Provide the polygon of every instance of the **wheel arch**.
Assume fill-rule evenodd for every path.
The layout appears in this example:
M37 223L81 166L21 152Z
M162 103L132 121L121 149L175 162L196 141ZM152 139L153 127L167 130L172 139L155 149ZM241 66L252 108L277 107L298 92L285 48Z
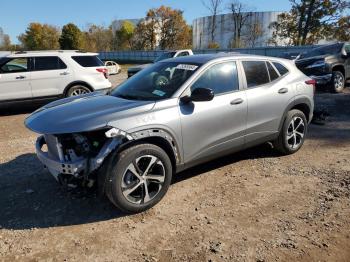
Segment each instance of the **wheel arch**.
M348 77L346 76L345 75L345 69L344 65L340 64L335 64L337 65L333 65L332 68L332 72L336 71L340 71L343 75L344 77Z
M65 88L63 94L62 93L63 97L66 97L68 90L72 87L76 85L82 85L90 89L91 92L94 92L94 90L92 86L86 82L84 81L76 81L69 83Z
M311 110L312 108L311 103L308 98L302 97L304 98L298 98L289 104L287 108L285 110L279 126L279 131L281 131L284 122L287 116L287 113L291 110L295 109L299 110L303 112L309 124L310 120L311 122L312 114Z
M171 134L165 130L160 128L152 128L146 129L129 133L128 134L132 139L121 145L117 150L119 152L137 144L144 143L148 143L156 145L163 149L168 155L172 163L174 170L175 170L177 165L181 164L181 157L179 145Z
M164 150L169 157L171 161L173 170L176 170L176 166L178 162L176 154L173 149L173 147L165 138L152 136L154 137L147 137L131 141L122 145L118 148L118 152L120 152L129 148L136 145L145 143L150 144L156 145L157 146Z

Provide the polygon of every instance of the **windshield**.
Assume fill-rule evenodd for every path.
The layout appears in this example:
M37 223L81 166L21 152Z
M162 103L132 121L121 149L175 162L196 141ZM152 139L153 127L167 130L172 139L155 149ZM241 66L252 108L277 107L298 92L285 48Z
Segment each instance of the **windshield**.
M161 100L169 98L178 90L187 79L189 79L200 66L199 64L191 63L192 64L176 62L160 62L146 68L141 71L120 85L111 92L111 95L122 98L132 100Z
M306 58L315 56L328 55L336 54L340 53L342 48L343 44L339 43L337 44L329 45L313 49L310 51L301 55L301 58Z
M155 59L154 62L158 62L166 59L174 57L174 55L177 53L175 52L168 52L164 53Z

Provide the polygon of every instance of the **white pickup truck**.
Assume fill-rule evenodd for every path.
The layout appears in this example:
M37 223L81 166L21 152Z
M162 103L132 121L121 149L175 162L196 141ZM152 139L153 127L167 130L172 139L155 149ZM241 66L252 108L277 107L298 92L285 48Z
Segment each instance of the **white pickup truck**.
M154 63L170 58L193 55L193 51L190 49L187 49L183 50L178 50L168 51L164 53L154 60ZM151 64L141 64L143 65L139 65L128 68L127 72L128 74L128 78L129 78L134 75L138 72L150 65Z

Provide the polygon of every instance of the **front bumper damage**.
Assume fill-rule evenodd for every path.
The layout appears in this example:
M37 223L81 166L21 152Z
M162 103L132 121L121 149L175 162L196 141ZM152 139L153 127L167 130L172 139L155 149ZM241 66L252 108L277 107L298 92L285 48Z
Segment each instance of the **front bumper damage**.
M36 154L41 163L47 168L57 181L62 182L62 177L88 180L91 174L101 166L105 159L111 152L130 139L133 139L129 136L126 136L125 132L120 132L116 131L111 132L111 131L106 132L106 136L110 136L105 140L103 145L100 146L95 154L91 154L88 145L82 143L82 147L85 147L86 151L84 154L78 154L74 148L67 148L60 140L58 136L50 135L43 135L39 137L36 142Z
M53 157L51 152L47 151L46 152L42 150L44 145L48 146L47 145L46 141L44 136L39 136L36 142L36 154L38 158L56 179L58 179L58 175L62 173L63 174L67 174L76 175L86 168L87 164L87 160L85 158L81 159L77 159L76 161L72 162L68 162L63 159L57 159Z

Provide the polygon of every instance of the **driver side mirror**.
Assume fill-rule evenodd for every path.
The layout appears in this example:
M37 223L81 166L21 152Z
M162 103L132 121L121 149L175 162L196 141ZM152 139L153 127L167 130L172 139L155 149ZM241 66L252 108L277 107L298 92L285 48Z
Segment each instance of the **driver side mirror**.
M193 90L190 97L188 96L183 97L181 100L186 103L187 102L192 101L196 102L209 101L213 100L214 96L214 93L212 89L206 88L197 88Z

